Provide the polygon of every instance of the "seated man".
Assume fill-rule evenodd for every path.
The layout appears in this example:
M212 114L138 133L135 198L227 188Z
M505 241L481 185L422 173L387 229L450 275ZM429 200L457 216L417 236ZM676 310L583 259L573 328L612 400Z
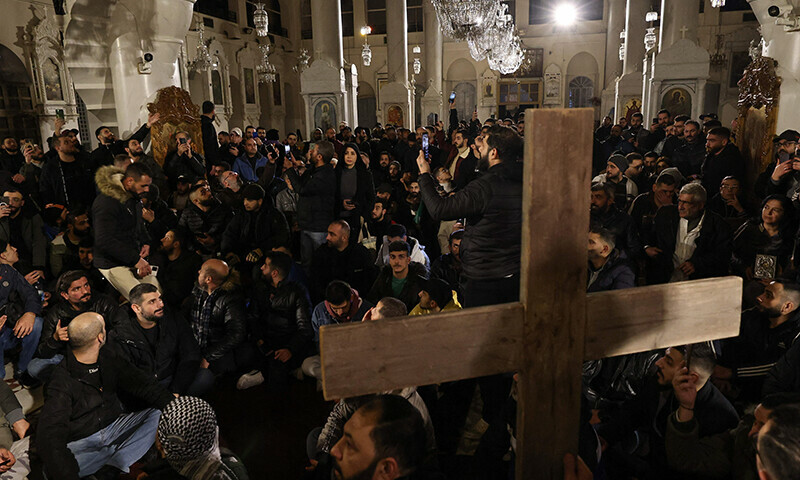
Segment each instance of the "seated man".
M800 477L800 461L797 457L796 453L800 447L800 406L794 404L778 407L772 412L767 422L762 428L757 441L757 463L759 477L764 480L788 480Z
M74 266L77 262L79 246L82 240L91 237L91 230L87 208L78 207L73 209L67 214L66 223L66 231L54 238L50 244L50 266L52 274L57 277L65 270L65 265L70 265Z
M719 188L719 192L710 199L708 203L708 210L718 214L728 221L734 230L744 223L753 212L748 203L746 203L744 191L743 193L740 182L736 177L729 176L724 178Z
M656 179L652 187L652 191L638 195L631 205L629 213L631 218L636 226L641 238L645 238L652 227L655 215L662 206L673 205L676 189L678 185L673 175L661 173Z
M196 242L200 244L200 251L207 254L212 254L219 248L226 226L231 219L232 213L231 209L221 204L212 194L210 188L207 184L199 184L191 188L189 198L191 203L184 209L179 220L179 226L186 228L194 235Z
M17 269L25 275L35 270L43 277L46 261L47 240L43 232L43 220L34 208L25 208L25 201L22 193L16 189L8 189L3 192L3 196L8 199L8 206L0 206L0 240L9 243L13 242L18 251L19 261Z
M732 249L732 230L728 223L716 213L706 210L706 190L697 183L690 183L681 188L677 206L664 206L658 212L654 220L654 228L645 247L645 252L648 258L647 269L648 284L655 284L728 275Z
M408 313L412 316L425 315L435 313L461 310L462 308L457 298L455 291L451 289L450 285L446 282L437 278L430 278L424 284L419 293L420 302Z
M221 250L224 255L237 263L245 262L246 268L260 262L264 254L275 246L286 244L289 240L289 227L283 214L275 209L272 205L271 199L265 197L264 189L260 185L252 184L244 187L243 211L236 214L227 226L222 237ZM245 269L249 274L249 268Z
M325 299L314 307L311 319L312 327L314 331L315 354L305 359L302 365L302 371L307 375L321 380L319 346L319 330L321 326L361 321L366 313L374 306L370 303L360 298L359 293L348 284L339 280L331 281L325 290Z
M408 315L408 310L405 304L396 298L392 297L384 297L377 302L374 307L368 310L361 321L375 321L390 318L404 317Z
M621 251L625 252L628 258L635 259L640 253L641 246L637 230L633 221L627 213L617 208L614 197L614 186L610 183L595 183L591 185L590 219L591 225L601 227L611 232L616 240L616 247Z
M595 292L635 287L635 274L626 254L615 247L615 239L613 233L604 228L596 226L590 230L588 250L589 254L587 285L587 292Z
M399 395L378 395L361 404L340 409L335 419L338 429L331 435L321 435L329 445L329 456L323 448L313 454L319 458L319 463L312 458L315 469L313 479L336 478L342 480L355 480L361 478L383 478L388 479L417 478L414 474L423 468L426 458L428 442L425 421L418 407ZM424 474L418 478L427 478Z
M67 329L70 322L79 315L86 312L94 312L109 320L109 330L118 309L117 303L105 294L93 292L86 272L74 270L63 273L56 282L54 303L47 312L37 353L37 357L30 363L29 372L33 377L43 380L48 379L53 366L61 362L67 350L69 339Z
M41 317L42 306L40 297L36 289L12 266L18 261L17 250L12 245L0 240L0 277L2 281L0 285L0 365L5 365L4 358L4 352L21 344L22 348L14 373L15 378L25 385L31 383L24 375L37 348L42 330L43 321Z
M303 361L313 350L312 342L314 335L310 322L310 309L305 288L301 285L287 280L292 264L292 259L282 252L270 251L265 254L264 263L261 269L263 280L256 285L248 316L251 334L263 356L260 360L262 365L260 370L255 370L242 376L237 383L237 388L244 389L264 382L266 378L271 389L282 389L288 386L289 372L300 367Z
M131 465L142 457L153 445L160 413L174 397L153 378L127 362L102 349L107 337L103 318L95 313L83 313L71 321L67 331L71 349L55 370L47 387L46 398L37 431L37 446L48 477L58 479L76 479L92 475L103 469L104 473L117 469L127 473ZM123 413L117 391L127 393L142 400L152 407L138 412Z
M764 292L757 297L757 306L742 312L739 337L722 340L722 354L714 371L713 379L716 385L730 397L749 402L754 402L760 399L764 381L769 371L792 347L800 333L800 285L774 281L764 287Z
M607 165L605 172L600 174L593 178L592 183L609 184L614 187L613 192L614 203L622 210L627 211L627 207L638 194L638 187L634 181L626 175L629 168L629 161L624 155L614 154L608 158ZM644 162L640 157L637 161L640 165Z
M109 333L110 344L115 352L148 374L173 393L182 395L203 396L214 386L214 376L208 369L200 368L200 349L187 323L173 317L169 310L165 308L161 295L155 286L148 284L140 284L130 291L130 307L118 309L114 330Z
M30 425L23 412L23 408L20 404L10 386L4 382L0 382L0 431L0 479L7 480L24 480L31 471L29 457L30 437L28 433ZM13 434L18 438L15 442Z
M745 416L733 430L700 439L698 423L691 411L679 408L674 415L669 417L665 442L669 467L682 474L706 478L758 479L756 443L760 431L774 410L782 405L800 403L800 395L794 394L779 393L766 396L756 407L753 414ZM683 374L676 375L673 382L677 381L683 386L676 390L676 395L685 396L681 401L688 406L695 402L696 389L689 386L689 377L684 370Z
M168 231L161 240L161 246L158 253L153 257L153 264L159 267L158 274L159 282L162 287L164 301L168 307L178 311L184 302L190 296L194 283L194 277L202 263L202 258L189 248L188 235L191 235L185 228L177 227Z
M739 420L736 411L730 403L709 380L714 368L714 354L708 343L667 348L663 357L655 363L658 368L655 378L650 379L635 398L624 403L611 419L598 425L596 429L604 448L609 478L626 478L630 476L641 478L671 478L666 467L665 435L668 417L681 405L673 389L664 391L672 385L674 376L686 366L687 353L691 348L690 370L697 393L693 411L699 425L699 434L701 438L725 432L736 426ZM630 437L647 444L623 449L619 444ZM627 452L635 450L644 446L645 458Z
M175 183L179 176L185 176L191 183L200 178L204 178L206 173L205 159L200 154L195 152L194 150L191 136L186 132L179 132L175 134L175 150L168 155L164 163L164 171L171 183L171 189L175 189Z
M460 253L460 247L464 234L464 229L452 232L449 236L448 241L449 253L442 254L440 257L434 260L431 269L431 277L435 277L443 280L447 282L452 290L456 291L460 301L463 301L463 295L460 284L461 280L462 268Z
M234 372L245 367L247 360L240 349L245 339L245 302L240 290L238 276L231 272L227 264L221 260L211 259L203 263L198 273L198 280L184 309L195 338L200 346L202 356L201 367L210 369L215 375L219 375Z
M389 258L388 264L383 266L369 293L366 297L370 302L377 303L382 297L394 297L402 301L409 312L417 304L420 292L427 276L427 272L423 264L411 261L411 246L404 241L394 241L388 246Z
M386 234L383 238L378 240L382 242L376 258L375 265L382 267L389 264L389 247L391 243L399 241L408 243L410 250L410 260L424 266L427 271L430 267L430 261L425 251L425 247L421 245L416 238L407 236L406 228L400 224L392 224L387 229Z
M326 242L315 251L311 262L310 277L315 281L312 295L315 300L321 298L328 285L335 280L346 282L362 294L366 293L374 281L375 277L375 269L369 251L361 243L350 243L350 227L345 220L336 220L328 226Z

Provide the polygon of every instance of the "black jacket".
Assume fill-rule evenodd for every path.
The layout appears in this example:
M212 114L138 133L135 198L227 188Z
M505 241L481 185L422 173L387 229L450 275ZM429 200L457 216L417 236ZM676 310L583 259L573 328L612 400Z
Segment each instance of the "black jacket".
M465 231L460 250L464 276L470 279L486 280L502 278L520 273L520 263L522 214L522 163L512 162L503 162L492 167L483 175L452 196L441 197L435 188L436 182L430 174L421 175L419 180L423 204L434 220L454 220L466 217L468 227Z
M672 159L672 165L678 168L681 174L688 179L690 176L700 174L707 153L705 147L705 142L701 141L691 144L684 141L675 149ZM719 184L717 185L712 191L717 191Z
M371 256L368 250L361 244L349 244L345 251L339 252L336 248L330 247L326 244L321 245L314 253L310 270L313 287L312 295L317 302L323 299L325 289L332 280L343 280L362 294L366 293L372 285L377 273Z
M395 295L392 289L392 285L393 271L391 265L384 265L379 274L366 298L370 302L376 305L383 297L393 297L402 301L406 306L409 313L419 302L419 294L422 289L427 278L427 273L424 265L416 262L411 262L409 266L409 270L407 278L400 295Z
M258 248L265 252L276 246L288 244L290 235L286 219L281 212L272 207L271 201L268 197L262 204L260 210L253 212L242 211L233 217L223 233L220 247L223 254L231 252L237 254L243 260L248 253Z
M196 152L192 152L192 156L182 155L178 155L177 150L169 154L164 164L164 171L170 182L170 186L174 191L177 180L179 176L185 176L190 183L194 183L197 179L204 178L206 174L206 164L203 156Z
M211 247L203 247L203 250L209 253L219 249L225 229L232 218L234 212L228 207L215 200L214 206L207 212L204 212L193 203L189 203L182 213L178 223L179 226L187 228L193 235L198 236L203 234L207 234L215 239L215 244Z
M763 386L762 397L773 393L784 392L800 392L800 342L795 341L784 355L778 359L774 366L769 370L764 381Z
M616 247L627 254L628 258L635 259L640 256L642 247L635 224L631 217L626 213L617 208L614 204L610 204L607 212L598 212L592 211L590 217L590 224L597 225L608 230L614 234L616 241Z
M219 147L217 133L213 123L213 120L205 115L201 115L201 126L204 154L208 168L219 163Z
M464 300L461 285L462 265L460 260L455 258L451 252L440 256L433 261L430 271L430 276L440 279L448 283L451 289L457 292L458 301L462 303Z
M92 206L92 215L95 239L94 256L94 265L100 269L108 269L121 266L133 267L140 259L139 255L141 248L150 240L142 216L142 203L125 189L121 182L124 172L112 166L105 166L97 171L95 178L100 194L95 200Z
M77 175L68 175L69 169L64 169L58 156L48 159L42 167L39 183L39 189L42 205L54 203L71 207L81 205L87 207L91 206L96 194L94 175L95 170L90 160L86 154L82 152L75 155L75 160L71 165L76 171Z
M282 280L276 288L261 281L257 283L252 299L248 316L251 334L258 340L264 340L266 346L270 349L288 348L292 353L293 357L298 357L308 354L313 344L314 334L310 319L310 306L307 299L307 293L304 287L298 283L286 280Z
M615 249L610 255L607 261L599 270L595 279L591 284L587 286L587 293L622 289L634 287L636 278L633 267L630 262L625 252ZM590 261L587 280L591 280L593 269Z
M770 328L768 316L756 308L752 308L742 313L739 337L722 340L722 354L717 363L733 370L733 381L742 391L739 399L756 402L760 399L763 385L768 373L790 349L800 335L800 310L796 310L791 318L775 328Z
M708 153L701 168L702 178L702 184L707 192L711 192L718 191L723 179L727 176L732 176L738 179L743 179L745 172L744 160L741 155L738 148L733 143L729 143L717 154Z
M94 169L97 169L103 166L113 165L114 161L114 156L118 154L125 154L125 149L127 146L127 140L116 140L110 145L99 145L96 149L91 152L90 158ZM149 133L150 128L144 123L136 132L131 135L130 139L136 139L141 143Z
M20 230L19 234L23 240L24 245L15 245L13 246L27 250L31 255L28 263L26 259L20 258L21 262L25 267L33 269L44 269L46 262L47 240L43 232L43 221L40 215L30 209L24 208L19 212ZM0 220L0 240L10 243L12 243L11 221L10 217L5 217Z
M238 283L231 277L221 286L219 294L213 299L214 303L212 307L211 319L208 326L206 347L201 347L203 358L211 363L241 345L246 336L245 325L245 301L239 289ZM201 305L207 297L204 291L196 286L191 293L191 301L186 303L185 314L191 324L197 322L191 313L197 305ZM200 339L195 336L196 340L200 343Z
M202 260L200 256L187 248L182 250L180 256L173 261L170 261L167 256L160 253L153 257L153 264L159 266L158 279L162 289L164 302L170 307L178 310L189 296L196 281L197 274L202 264Z
M91 299L84 309L78 311L73 309L68 301L61 298L48 310L44 318L40 340L37 352L37 358L51 358L57 354L64 354L69 343L56 340L53 336L60 320L62 328L67 326L76 316L86 312L92 312L100 314L104 319L107 331L113 331L118 305L110 296L94 291Z
M298 222L302 230L313 232L325 232L335 217L335 200L337 187L336 180L336 175L333 168L329 163L317 168L310 168L304 172L301 178L294 169L286 170L295 192L299 194L297 206Z
M172 316L169 310L165 310L164 317L157 322L158 334L155 350L150 346L139 324L135 314L129 306L118 310L114 330L109 333L109 346L114 352L160 382L171 377L169 391L182 395L186 393L200 367L200 349L187 323Z
M723 218L712 212L706 210L700 233L695 243L697 247L689 261L695 266L695 271L689 278L693 280L728 275L732 244L731 227ZM666 283L670 280L673 270L673 255L675 250L680 218L678 212L677 206L663 206L658 212L654 220L654 230L647 245L659 247L663 251L648 263L648 284Z
M83 369L70 350L55 370L46 388L46 398L37 432L37 445L49 477L58 480L78 480L79 467L72 453L67 447L68 443L91 435L111 424L123 413L117 391L124 391L154 407L163 410L174 397L155 380L125 360L101 349L98 359L102 388L98 389L82 379Z
M732 244L733 248L732 252L731 267L733 273L747 279L746 274L747 269L754 269L757 255L769 255L777 257L776 270L775 275L777 276L791 268L791 258L794 248L794 240L793 235L796 229L783 227L774 239L764 230L761 218L755 218L742 225L734 234Z
M357 175L357 188L355 196L352 199L356 207L354 210L348 212L348 215L370 218L376 197L372 176L366 168L360 158L358 158L355 168ZM336 194L335 199L336 213L343 211L343 202L344 198L341 195L341 178L344 168L339 166L344 164L343 160L338 163L335 169L336 177ZM357 225L351 225L351 228L357 228Z

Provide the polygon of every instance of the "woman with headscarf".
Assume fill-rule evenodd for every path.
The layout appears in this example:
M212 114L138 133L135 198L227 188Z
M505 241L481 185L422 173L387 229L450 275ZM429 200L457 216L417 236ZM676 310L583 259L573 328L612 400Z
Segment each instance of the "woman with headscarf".
M362 218L370 218L375 200L375 189L373 183L372 176L361 159L360 151L356 143L345 143L343 150L342 157L336 166L337 185L336 204L337 217L347 221L350 227L350 244L356 243L360 232Z

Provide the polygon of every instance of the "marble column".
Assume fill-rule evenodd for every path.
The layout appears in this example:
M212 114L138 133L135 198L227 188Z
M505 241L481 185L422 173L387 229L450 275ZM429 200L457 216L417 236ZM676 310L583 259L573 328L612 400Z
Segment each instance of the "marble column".
M343 58L341 15L341 7L340 0L311 0L313 56L315 61L320 60L326 61L335 68L342 68L344 63Z
M627 113L623 110L627 102L634 98L641 102L643 83L643 65L645 54L644 37L646 25L645 15L650 8L649 0L627 0L626 9L625 26L626 36L624 46L623 74L618 78L616 86L615 109L617 119Z
M406 0L391 0L386 3L387 35L387 60L388 84L382 88L380 93L381 103L380 107L384 123L390 122L400 124L405 127L412 128L413 123L411 104L411 94L409 86L408 63L408 49L407 32L408 28L406 4ZM402 114L398 117L397 107L401 108Z
M697 34L699 14L698 2L695 0L663 0L660 16L661 20L659 52L671 46L681 39L686 39L697 43Z
M608 24L605 61L605 70L603 89L601 100L601 112L605 115L614 107L616 80L622 73L622 61L619 59L620 33L625 27L625 22L626 0L610 0L608 3Z
M433 114L444 121L442 117L443 98L442 89L442 72L443 38L441 28L431 0L424 0L423 5L424 37L424 56L425 72L427 76L426 83L421 87L426 88L421 104L422 114L422 124L434 123L428 121L428 115Z

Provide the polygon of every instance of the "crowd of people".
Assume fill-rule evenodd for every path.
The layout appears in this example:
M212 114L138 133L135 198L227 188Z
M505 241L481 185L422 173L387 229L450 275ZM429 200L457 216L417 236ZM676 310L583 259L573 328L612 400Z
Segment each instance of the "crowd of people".
M321 326L431 314L519 300L524 113L511 118L461 121L452 102L448 121L410 129L395 126L315 128L310 139L253 126L216 132L214 104L203 103L202 139L177 131L162 166L144 151L150 127L161 120L155 113L129 139L119 140L107 126L96 129L97 147L91 151L58 119L44 149L30 139L4 138L0 150L0 359L7 350L16 380L30 389L44 383L45 403L36 428L36 444L47 478L115 478L138 461L150 477L241 480L248 476L239 456L219 447L217 417L204 399L225 380L244 390L264 383L268 392L285 392L296 379L321 377L319 334ZM735 274L745 279L741 334L737 338L586 362L579 458L564 459L568 478L663 478L685 475L709 478L798 478L800 416L800 288L794 255L800 174L800 133L790 130L775 138L775 159L753 183L730 132L711 114L695 120L661 110L648 128L639 113L615 123L607 116L595 133L588 241L588 292ZM308 478L507 478L513 465L516 403L511 373L338 400L324 425L307 435ZM25 477L30 423L0 382L0 405L8 425L0 430L0 479Z

